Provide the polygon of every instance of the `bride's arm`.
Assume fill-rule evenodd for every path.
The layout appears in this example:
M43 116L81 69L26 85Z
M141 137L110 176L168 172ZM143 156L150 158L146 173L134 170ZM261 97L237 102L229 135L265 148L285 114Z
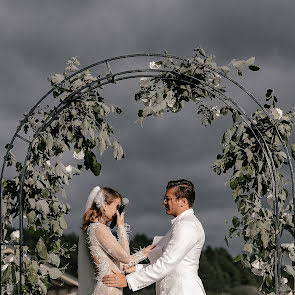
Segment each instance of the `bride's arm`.
M125 251L125 250L116 239L108 227L102 224L95 229L95 235L98 242L105 251L111 256L120 262L127 264L132 265L136 264L143 260L147 259L147 255L145 255L145 249L143 249L137 252L132 255L130 255L129 251ZM128 250L129 250L129 246L128 245Z
M125 225L118 225L117 230L118 241L119 243L128 255L130 255L130 249L129 245L128 232L130 231L129 227L131 227L127 224L123 224Z

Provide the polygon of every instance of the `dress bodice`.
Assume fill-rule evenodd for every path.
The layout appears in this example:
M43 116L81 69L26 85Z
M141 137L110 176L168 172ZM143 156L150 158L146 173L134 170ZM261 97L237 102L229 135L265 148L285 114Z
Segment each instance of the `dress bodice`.
M93 295L122 295L122 288L114 288L108 287L102 283L102 279L105 275L110 274L112 270L120 271L120 263L131 265L134 265L146 258L141 251L139 251L132 255L130 255L128 235L128 225L123 226L118 226L117 233L118 239L113 235L109 227L104 224L98 222L96 223L91 223L87 230L87 241L91 256L95 269L95 278L97 282Z

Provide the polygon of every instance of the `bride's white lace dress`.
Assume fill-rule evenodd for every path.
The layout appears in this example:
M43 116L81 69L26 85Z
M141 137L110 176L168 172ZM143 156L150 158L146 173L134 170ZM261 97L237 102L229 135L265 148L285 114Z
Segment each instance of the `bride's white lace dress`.
M95 272L96 286L92 295L122 295L122 288L114 288L106 286L102 283L102 279L106 274L110 274L112 270L120 271L120 262L124 264L134 265L147 258L141 251L139 251L132 255L130 255L129 243L126 225L118 226L117 233L118 241L112 233L109 227L104 224L98 222L96 223L91 223L87 230L87 242L90 250L90 254L94 262Z

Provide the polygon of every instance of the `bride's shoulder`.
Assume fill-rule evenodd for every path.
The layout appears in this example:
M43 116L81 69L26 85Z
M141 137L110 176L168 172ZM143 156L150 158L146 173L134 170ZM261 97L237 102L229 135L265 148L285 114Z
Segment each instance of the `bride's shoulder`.
M93 222L95 223L90 223L89 226L89 230L94 229L108 230L108 228L105 224L98 222Z

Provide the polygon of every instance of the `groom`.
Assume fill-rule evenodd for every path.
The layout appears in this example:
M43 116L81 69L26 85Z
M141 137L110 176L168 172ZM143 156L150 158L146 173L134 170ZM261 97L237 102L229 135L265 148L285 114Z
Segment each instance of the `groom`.
M157 295L204 295L206 294L201 280L198 275L199 261L202 249L205 239L205 234L202 226L200 222L194 214L192 207L195 199L195 193L193 184L189 180L180 179L182 180L170 181L167 186L163 202L165 206L166 214L176 217L171 221L172 226L165 236L158 241L154 240L155 248L150 252L149 256L150 264L146 265L140 264L133 268L134 272L127 275L113 271L113 274L107 275L103 278L103 283L110 287L126 287L128 285L132 291L136 291L156 282L156 289Z

